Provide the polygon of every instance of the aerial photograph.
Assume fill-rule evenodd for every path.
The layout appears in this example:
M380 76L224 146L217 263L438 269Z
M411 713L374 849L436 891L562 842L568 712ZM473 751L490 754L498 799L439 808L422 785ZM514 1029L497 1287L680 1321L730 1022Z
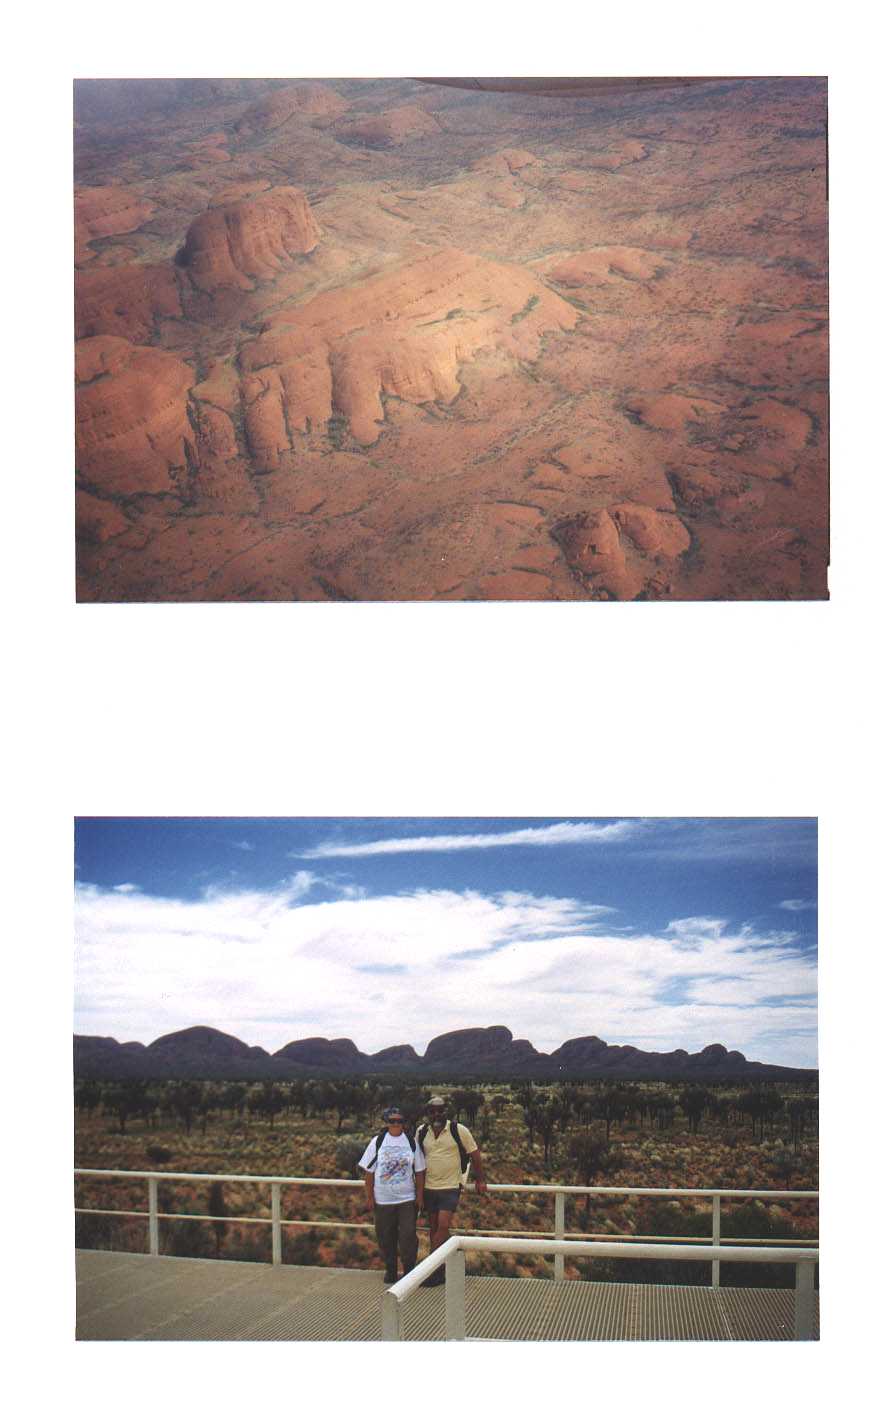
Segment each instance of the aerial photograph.
M806 818L122 818L84 817L75 823L74 1190L78 1341L233 1341L802 1341L818 1339L817 821Z
M743 78L178 78L79 78L74 84L76 598L81 602L448 601L784 601L828 597L828 191L826 78L791 76Z

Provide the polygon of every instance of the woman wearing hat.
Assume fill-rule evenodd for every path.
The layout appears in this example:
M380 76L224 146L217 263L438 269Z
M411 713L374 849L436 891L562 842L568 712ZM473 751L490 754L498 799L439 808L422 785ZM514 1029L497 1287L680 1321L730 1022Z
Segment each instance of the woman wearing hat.
M390 1107L385 1114L386 1130L371 1139L358 1165L364 1170L367 1207L373 1213L378 1242L385 1264L384 1282L389 1285L397 1281L397 1253L402 1264L403 1276L415 1266L418 1248L416 1221L418 1211L423 1205L426 1160L423 1152L413 1136L406 1133L400 1108Z

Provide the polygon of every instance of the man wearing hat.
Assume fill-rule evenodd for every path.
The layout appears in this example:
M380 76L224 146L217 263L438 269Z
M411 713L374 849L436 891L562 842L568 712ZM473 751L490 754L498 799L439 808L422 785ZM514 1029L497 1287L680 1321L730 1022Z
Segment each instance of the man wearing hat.
M398 1107L389 1107L385 1114L386 1130L371 1139L358 1164L365 1173L365 1187L368 1210L373 1213L377 1239L385 1264L384 1282L389 1285L397 1281L397 1253L402 1263L404 1276L415 1266L418 1247L416 1224L418 1210L422 1207L425 1179L425 1157L415 1138L405 1132L403 1115Z
M470 1163L477 1192L486 1195L487 1187L479 1149L468 1128L454 1120L447 1122L446 1105L443 1097L433 1096L426 1103L426 1121L419 1126L416 1135L418 1150L423 1152L426 1163L424 1186L424 1207L428 1214L431 1252L449 1237L450 1227L466 1177L466 1167ZM426 1285L431 1286L445 1282L445 1273L442 1267L425 1279Z

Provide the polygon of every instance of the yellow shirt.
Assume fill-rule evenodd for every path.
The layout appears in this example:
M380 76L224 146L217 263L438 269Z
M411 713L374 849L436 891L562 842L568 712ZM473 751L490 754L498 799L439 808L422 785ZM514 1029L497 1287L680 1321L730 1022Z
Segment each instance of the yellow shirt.
M461 1160L458 1147L447 1122L439 1136L435 1135L433 1128L429 1123L423 1144L423 1150L427 1165L425 1183L425 1189L440 1190L456 1188L462 1183ZM477 1151L477 1145L468 1129L463 1124L457 1123L457 1132L467 1153Z

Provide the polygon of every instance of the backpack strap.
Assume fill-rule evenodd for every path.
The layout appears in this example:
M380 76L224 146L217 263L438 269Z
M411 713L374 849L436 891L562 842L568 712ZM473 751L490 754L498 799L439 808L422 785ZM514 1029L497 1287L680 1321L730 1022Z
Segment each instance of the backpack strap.
M387 1133L386 1128L377 1134L375 1141L375 1153L369 1165L366 1170L370 1172L375 1168L382 1143Z
M457 1123L453 1118L449 1124L451 1133L459 1149L461 1172L463 1176L469 1163L469 1155L464 1146L459 1135Z
M417 1130L417 1141L419 1146L424 1150L424 1140L428 1132L429 1128L427 1123L423 1123Z

